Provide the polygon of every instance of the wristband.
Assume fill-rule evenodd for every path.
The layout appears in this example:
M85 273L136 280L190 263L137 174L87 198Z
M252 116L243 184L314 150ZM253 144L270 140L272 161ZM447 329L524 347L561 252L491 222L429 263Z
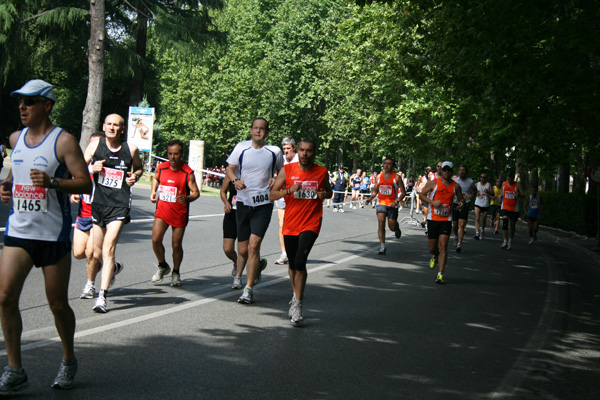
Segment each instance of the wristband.
M280 196L283 197L284 197L283 193L283 189L280 189Z

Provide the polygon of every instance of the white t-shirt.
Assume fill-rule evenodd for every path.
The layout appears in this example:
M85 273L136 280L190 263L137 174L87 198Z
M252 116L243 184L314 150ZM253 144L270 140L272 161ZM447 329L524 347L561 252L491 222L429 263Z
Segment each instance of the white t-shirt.
M484 185L483 185L479 182L477 182L476 187L477 192L477 196L475 201L475 205L479 207L489 207L490 205L490 198L488 195L488 191L491 191L491 186L489 182L488 182Z
M275 201L275 206L280 209L285 209L285 198L283 197L280 199ZM285 154L283 158L284 164L285 165L293 163L298 162L298 153L295 153L295 154L291 161L288 161L286 157L285 158Z
M269 199L269 179L273 177L275 173L281 169L283 165L283 153L279 147L270 145L265 145L257 150L252 145L252 141L248 140L237 144L230 155L227 160L230 165L237 165L236 174L244 183L247 189L238 190L237 195L237 201L251 207L272 203Z
M467 178L463 180L459 177L457 177L453 179L456 183L460 185L464 199L465 199L465 203L469 203L471 198L467 198L467 194L471 194L472 188L473 190L474 183L473 179L467 177ZM456 205L459 201L455 195L454 202Z

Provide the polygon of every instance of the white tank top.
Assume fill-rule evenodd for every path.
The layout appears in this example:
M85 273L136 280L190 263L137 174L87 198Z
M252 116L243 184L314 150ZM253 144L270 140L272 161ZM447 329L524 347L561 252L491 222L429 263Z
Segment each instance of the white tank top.
M17 238L47 241L70 241L71 219L69 195L60 191L34 186L30 178L30 169L37 169L43 171L50 177L65 178L70 178L67 167L58 160L56 153L56 142L63 129L55 126L47 135L41 143L34 147L27 146L25 139L29 128L22 129L11 155L13 183L12 188L12 194L13 206L7 222L5 235Z
M489 182L488 182L484 185L483 185L479 182L477 182L476 187L477 192L477 196L475 201L475 205L481 207L489 207L490 205L490 198L487 193L486 190L492 191L491 190L491 186Z

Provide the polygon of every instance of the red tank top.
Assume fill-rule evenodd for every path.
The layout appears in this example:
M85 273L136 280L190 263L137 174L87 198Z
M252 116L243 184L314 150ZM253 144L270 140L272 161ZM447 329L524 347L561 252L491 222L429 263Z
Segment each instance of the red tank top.
M437 221L452 221L452 208L456 182L452 180L448 186L443 185L442 178L436 178L436 185L433 190L428 196L432 200L440 200L442 204L438 207L430 206L427 217L428 220Z
M378 198L378 204L386 206L390 206L396 200L398 191L398 187L396 181L396 173L392 172L389 178L385 179L385 173L381 172L377 180L379 184L378 191L379 189Z
M502 192L503 197L501 209L509 211L518 211L517 181L511 187L507 181L503 183Z
M189 203L178 203L175 197L183 195L185 196L189 195L189 190L188 183L190 175L194 171L184 162L180 169L176 171L171 170L169 162L164 162L158 165L155 176L160 184L157 191L157 204L155 216L161 219L171 226L176 227L186 227L189 215Z
M302 171L298 163L284 165L286 177L285 187L289 188L297 182L301 182L302 186L300 190L285 197L286 205L282 233L285 235L291 235L296 236L305 231L311 231L319 234L322 221L322 207L323 201L317 195L318 190L323 188L323 183L329 177L326 168L315 164L309 171Z

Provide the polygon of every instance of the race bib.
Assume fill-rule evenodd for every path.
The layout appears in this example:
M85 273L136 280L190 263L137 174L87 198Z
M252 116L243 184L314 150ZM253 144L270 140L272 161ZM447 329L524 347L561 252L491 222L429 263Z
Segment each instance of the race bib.
M506 191L504 194L504 198L507 199L515 199L516 197L516 192L512 191Z
M83 194L82 197L83 202L86 204L91 204L91 196L88 194Z
M15 184L13 192L13 199L16 204L16 209L20 212L42 212L44 213L48 211L47 189L42 187L31 185L23 185Z
M234 195L231 200L232 208L232 209L236 210L237 208L237 197L238 196Z
M249 194L250 200L250 202L249 206L254 207L270 203L269 198L269 192L266 190L261 192L262 191L250 192Z
M450 205L448 204L443 204L438 207L434 207L434 214L441 216L446 216L450 215Z
M487 193L485 192L478 192L478 196L481 197L486 197L487 195Z
M393 190L391 185L380 185L379 187L379 191L380 195L391 195L393 194Z
M117 189L121 189L124 178L125 172L123 171L105 167L102 171L99 172L99 176L98 183L103 186Z
M294 182L296 183L300 183L301 185L300 189L296 192L294 192L294 199L317 199L318 195L317 193L318 187L318 181L304 181L302 182Z
M531 201L529 206L531 210L532 209L536 209L539 208L539 202L537 201Z
M168 186L161 185L159 189L159 199L162 201L171 203L175 203L176 201L177 193L177 189L176 187Z

